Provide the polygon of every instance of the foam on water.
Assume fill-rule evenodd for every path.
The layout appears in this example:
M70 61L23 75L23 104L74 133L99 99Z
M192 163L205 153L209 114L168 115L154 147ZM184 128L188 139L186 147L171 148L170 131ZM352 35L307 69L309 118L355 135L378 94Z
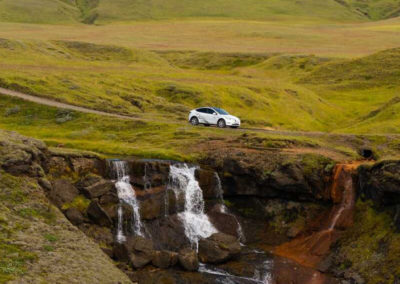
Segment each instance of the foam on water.
M115 184L120 204L118 208L118 216L117 237L117 241L121 242L125 241L126 238L123 231L123 209L122 205L126 204L132 208L132 225L131 223L133 234L136 235L143 236L143 226L141 222L140 214L139 209L139 204L137 200L135 192L130 182L130 178L127 172L127 163L124 161L112 161L112 169L116 175L117 181Z
M197 250L198 248L198 242L200 238L206 238L217 232L216 228L213 226L208 217L204 212L204 201L202 191L195 177L195 167L190 167L185 164L181 165L170 165L170 180L172 189L174 192L177 200L184 198L184 211L178 214L184 226L186 236L189 240L192 246Z

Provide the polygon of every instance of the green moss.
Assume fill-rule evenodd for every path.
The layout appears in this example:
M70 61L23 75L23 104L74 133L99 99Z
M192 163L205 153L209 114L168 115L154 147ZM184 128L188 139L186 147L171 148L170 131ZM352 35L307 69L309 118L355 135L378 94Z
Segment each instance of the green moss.
M390 212L385 211L379 212L375 210L370 202L366 202L358 201L356 207L355 221L352 227L348 229L338 244L339 255L344 258L339 260L345 264L345 268L350 268L358 272L371 284L380 283L393 283L395 277L400 275L400 234L396 232L393 223Z
M86 210L88 207L91 201L84 196L82 195L78 195L80 196L75 197L73 201L69 203L65 203L62 207L62 210L66 210L70 208L75 208L79 210L82 213L86 212Z
M313 154L306 154L302 156L302 161L303 171L306 176L312 175L313 173L314 175L316 171L322 170L327 170L332 171L332 170L334 166L334 162L330 159L321 155Z

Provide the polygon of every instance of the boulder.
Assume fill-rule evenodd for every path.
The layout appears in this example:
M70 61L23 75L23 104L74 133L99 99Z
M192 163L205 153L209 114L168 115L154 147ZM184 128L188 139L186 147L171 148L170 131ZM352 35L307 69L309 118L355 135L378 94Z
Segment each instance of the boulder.
M198 257L196 251L193 250L189 248L186 248L179 251L178 258L180 264L185 270L192 271L197 271L199 267L199 262Z
M199 257L201 262L210 263L222 263L236 256L241 252L241 248L239 240L235 237L222 233L217 233L206 239L201 239L199 242Z
M181 220L178 215L170 215L165 218L161 218L152 220L146 223L146 228L152 236L153 242L163 249L171 251L178 251L183 248L190 246L190 242L187 238L185 234L185 229Z
M71 202L79 195L79 191L76 188L69 180L63 179L59 179L52 182L52 186L49 192L49 197L52 202L56 205L61 208L63 204Z
M64 213L68 220L74 225L79 225L83 223L84 221L84 217L80 211L78 209L74 208L68 208Z
M116 258L120 261L130 262L134 268L139 268L143 267L152 261L154 252L153 245L152 241L139 236L132 236L128 237L126 241L122 243L115 243L113 249L113 253Z
M217 204L208 214L209 217L212 224L216 227L219 232L222 232L229 235L235 236L239 238L240 236L238 235L239 229L239 225L238 220L233 214L221 212L220 205Z
M94 174L89 174L84 177L78 182L76 183L76 187L81 190L86 187L92 186L93 185L101 181L102 179L102 177Z
M91 185L83 188L82 191L89 199L92 199L100 197L108 193L115 191L115 187L113 182L108 180L101 179L98 182Z
M202 189L203 195L205 199L216 199L220 198L222 194L222 187L221 189L218 187L220 186L219 181L217 177L216 172L208 170L201 169L197 169L195 173L196 178L199 183L200 188ZM221 191L221 192L217 192L220 190Z
M136 236L131 239L132 245L133 250L130 256L130 260L133 267L135 268L139 268L143 267L152 261L154 250L152 241L139 236Z
M178 260L178 253L169 251L155 251L153 255L152 263L155 267L162 268L167 269L165 268L171 267L177 264Z
M106 212L100 205L97 201L92 201L89 206L87 210L87 213L90 219L95 223L101 226L108 227L110 227L112 224L111 218L109 216Z

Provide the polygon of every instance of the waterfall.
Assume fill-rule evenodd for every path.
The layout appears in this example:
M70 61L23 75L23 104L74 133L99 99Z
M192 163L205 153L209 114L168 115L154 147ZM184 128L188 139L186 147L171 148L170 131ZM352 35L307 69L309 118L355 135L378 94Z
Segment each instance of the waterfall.
M118 215L117 238L117 242L122 242L126 240L123 230L123 209L122 205L126 204L132 208L132 230L135 235L143 236L143 228L140 217L139 206L134 189L130 183L130 178L127 172L127 163L124 161L112 161L112 168L118 181L115 184L120 204L118 208Z
M221 205L220 208L220 212L223 213L233 216L237 224L237 234L241 242L245 242L245 237L240 223L236 216L234 214L230 214L228 209L225 204L223 196L223 193L221 181L219 176L218 173L215 172L215 177L217 181L216 190L216 196L220 201Z
M178 201L180 197L184 199L184 211L178 215L184 226L185 234L194 248L198 249L198 242L200 238L206 238L217 232L216 228L211 223L208 217L204 212L204 201L202 191L195 177L195 167L189 167L185 164L179 166L173 165L170 166L170 179L172 190L173 190Z

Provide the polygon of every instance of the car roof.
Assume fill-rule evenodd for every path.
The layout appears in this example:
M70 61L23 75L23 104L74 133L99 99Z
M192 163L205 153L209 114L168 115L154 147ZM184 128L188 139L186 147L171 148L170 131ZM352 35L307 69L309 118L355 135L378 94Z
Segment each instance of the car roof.
M201 107L196 108L197 111L197 109L206 108L210 108L215 109L215 107L205 106Z

